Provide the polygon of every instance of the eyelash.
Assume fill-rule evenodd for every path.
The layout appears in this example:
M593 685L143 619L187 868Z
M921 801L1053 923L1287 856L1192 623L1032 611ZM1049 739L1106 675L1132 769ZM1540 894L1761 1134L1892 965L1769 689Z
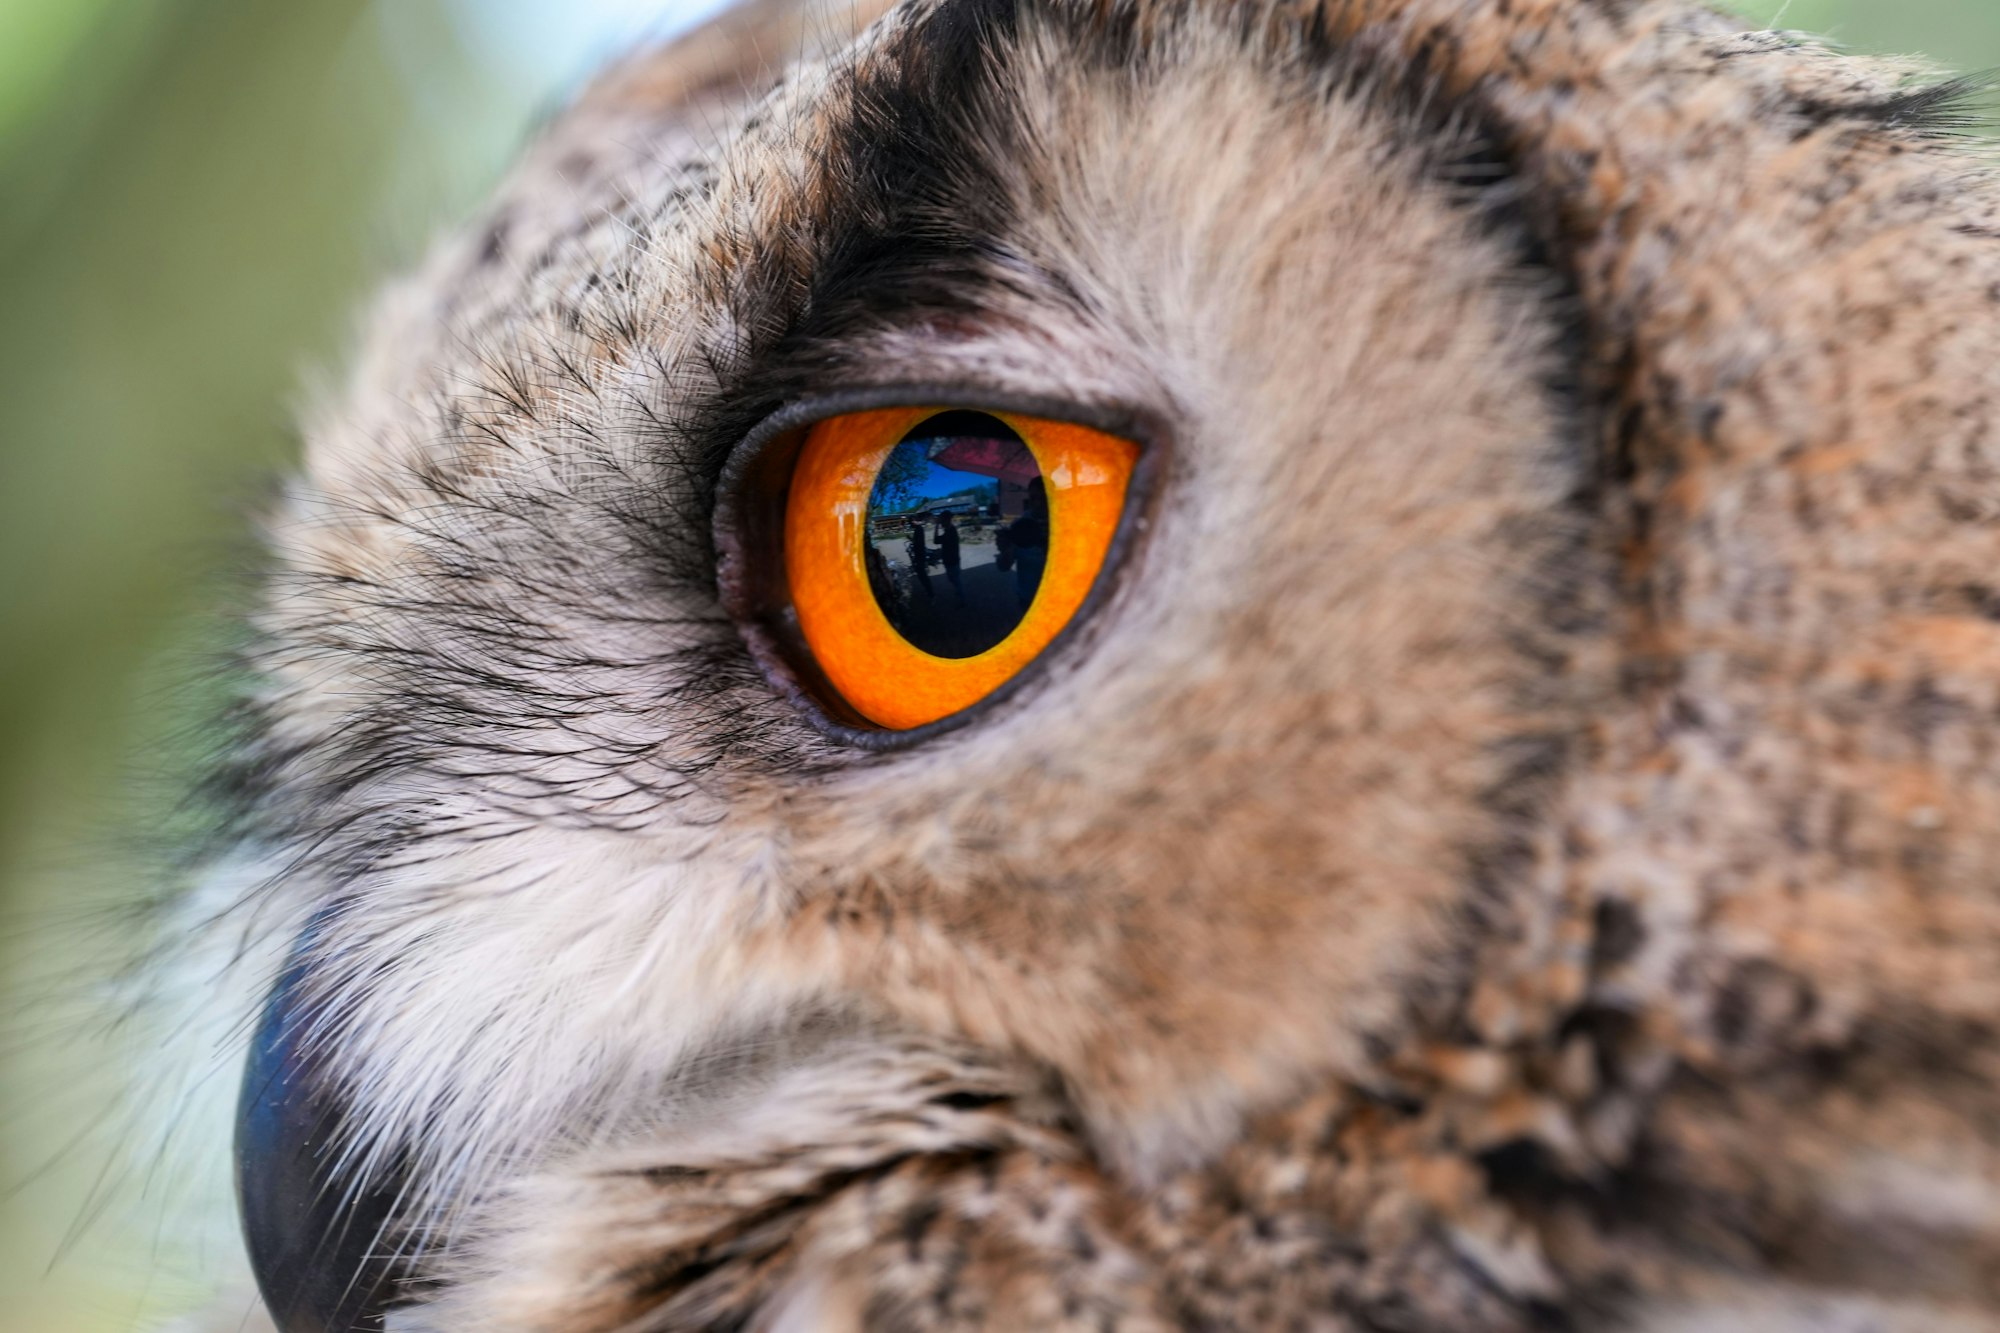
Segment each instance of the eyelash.
M961 722L1002 694L1092 609L1138 528L1157 453L1136 418L1088 425L1056 405L965 406L959 395L939 392L920 402L855 396L792 409L764 423L731 456L718 498L716 535L722 596L774 684L826 731L865 748L894 748ZM924 537L910 534L912 513L920 514ZM941 564L946 586L935 588L931 571Z

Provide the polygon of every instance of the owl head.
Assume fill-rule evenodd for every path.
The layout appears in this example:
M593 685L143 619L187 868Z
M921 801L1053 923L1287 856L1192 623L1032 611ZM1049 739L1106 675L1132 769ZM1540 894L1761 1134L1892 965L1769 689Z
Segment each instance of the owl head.
M478 220L380 298L345 390L312 415L302 471L272 515L233 842L189 904L252 1001L236 1150L249 1249L278 1329L1656 1328L2000 1316L2000 597L1999 216L1976 156L1940 131L1954 96L1670 0L911 0L879 14L760 4L610 70L547 129Z

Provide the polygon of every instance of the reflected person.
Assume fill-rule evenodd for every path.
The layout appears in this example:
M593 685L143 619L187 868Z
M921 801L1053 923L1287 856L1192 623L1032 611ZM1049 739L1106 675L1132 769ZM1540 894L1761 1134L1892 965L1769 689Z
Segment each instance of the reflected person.
M1005 530L1008 546L1014 558L1015 595L1024 613L1034 600L1046 562L1049 537L1048 511L1043 479L1038 476L1028 485L1022 515Z
M929 557L921 515L910 519L906 549L910 564L914 584L927 599L934 596L928 573Z
M962 606L966 603L961 580L961 538L953 515L949 511L939 515L933 535L945 575L955 594L958 604Z

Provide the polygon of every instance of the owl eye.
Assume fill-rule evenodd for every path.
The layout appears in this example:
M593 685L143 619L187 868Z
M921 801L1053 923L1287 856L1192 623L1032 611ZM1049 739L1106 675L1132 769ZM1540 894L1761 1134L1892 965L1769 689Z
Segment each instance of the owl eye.
M783 573L804 645L825 680L851 710L881 729L912 729L962 711L992 693L1026 667L1073 618L1105 565L1140 450L1133 442L1073 423L1001 412L899 407L851 413L818 421L807 433L790 477L783 522Z

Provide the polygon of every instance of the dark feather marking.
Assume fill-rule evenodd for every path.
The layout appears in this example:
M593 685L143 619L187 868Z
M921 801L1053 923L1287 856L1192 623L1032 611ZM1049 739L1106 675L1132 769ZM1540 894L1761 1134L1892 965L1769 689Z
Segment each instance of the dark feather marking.
M1924 138L1944 138L1978 134L2000 124L2000 113L1991 103L1991 96L2000 86L2000 71L1987 70L1950 78L1883 98L1846 103L1806 102L1799 108L1810 124L1824 124L1839 120L1868 123L1885 130L1907 132Z

